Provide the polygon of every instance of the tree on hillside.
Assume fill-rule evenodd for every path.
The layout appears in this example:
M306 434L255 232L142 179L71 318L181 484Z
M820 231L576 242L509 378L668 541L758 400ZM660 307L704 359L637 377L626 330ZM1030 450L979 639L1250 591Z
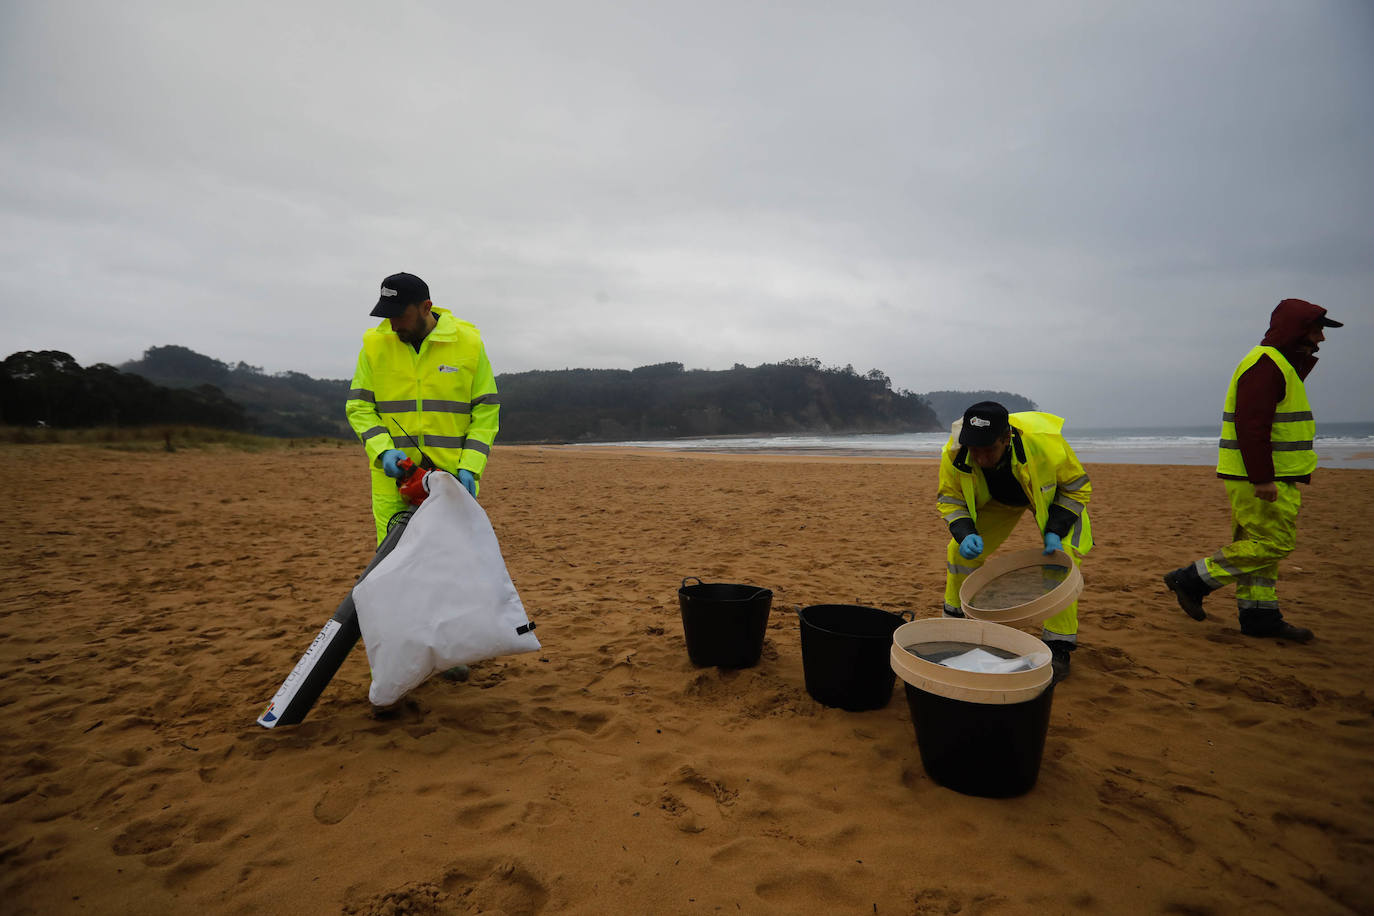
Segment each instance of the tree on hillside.
M126 373L104 363L83 369L70 355L60 351L20 351L0 362L0 422L11 425L45 425L68 428L182 423L241 430L246 424L243 408L214 386L204 384L192 389L172 389L158 386L135 374Z
M169 345L150 347L145 351L141 360L136 364L126 364L126 368L150 378L203 383L219 383L232 371L228 364L181 346Z
M925 393L923 397L934 411L939 420L940 425L946 427L962 417L964 412L970 405L982 401L994 401L1002 404L1011 412L1039 410L1035 402L1023 396L1009 392L984 390L976 391L960 391L945 390Z
M936 429L934 414L919 397L908 392L893 392L887 375L876 370L860 376L851 366L824 368L813 358L799 358L753 368L737 365L728 371L684 370L681 363L666 363L627 371L578 369L504 374L497 378L502 400L502 441L568 441L809 432L904 432Z

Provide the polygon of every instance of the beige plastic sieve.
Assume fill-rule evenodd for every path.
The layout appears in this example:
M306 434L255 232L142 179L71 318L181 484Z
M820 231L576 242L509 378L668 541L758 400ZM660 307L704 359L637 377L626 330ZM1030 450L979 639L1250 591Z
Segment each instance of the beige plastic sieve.
M897 628L894 634L890 657L892 669L906 683L918 689L951 699L984 704L1007 704L1024 702L1039 696L1049 684L1052 677L1048 648L1037 637L1004 625L971 619L945 618L928 618L914 621ZM1020 656L1042 653L1047 660L1033 669L1013 672L971 672L948 667L920 656L906 647L945 642L995 648Z
M1046 556L1041 549L1032 548L994 557L968 576L960 588L960 600L964 613L970 618L1016 627L1040 623L1065 609L1077 599L1083 590L1084 581L1080 570L1068 553L1061 550ZM1033 596L1025 596L1010 602L990 600L997 590L999 581L1004 582L1019 576L1024 578L1025 571L1043 567L1053 567L1066 570L1061 581Z

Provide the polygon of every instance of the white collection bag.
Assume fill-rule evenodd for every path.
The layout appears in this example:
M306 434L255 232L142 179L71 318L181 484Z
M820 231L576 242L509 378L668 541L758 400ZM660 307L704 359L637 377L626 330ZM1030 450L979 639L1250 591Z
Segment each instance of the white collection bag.
M496 536L482 507L452 475L436 471L425 479L431 494L416 510L393 550L352 589L357 615L373 677L368 697L376 705L391 705L438 670L504 655L541 649L504 562Z
M1027 655L1010 658L1004 658L977 647L963 653L943 660L939 663L947 667L969 672L992 673L1007 673L1033 669L1049 662L1051 656L1049 652L1033 652Z

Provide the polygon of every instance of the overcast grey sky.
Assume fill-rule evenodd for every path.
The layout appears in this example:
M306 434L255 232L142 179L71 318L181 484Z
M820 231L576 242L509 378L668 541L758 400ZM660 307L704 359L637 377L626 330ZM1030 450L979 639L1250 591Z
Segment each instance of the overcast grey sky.
M481 327L496 372L585 366L626 368L670 360L709 370L813 355L827 365L881 369L910 391L989 388L1020 392L1079 426L1212 423L1235 361L1262 336L1272 306L1290 295L1322 304L1347 327L1331 331L1308 387L1320 420L1374 420L1374 2L1245 0L978 2L235 2L4 0L0 15L0 357L21 349L64 349L83 364L128 361L153 345L180 344L222 360L348 378L382 276L404 269L427 279L435 301Z

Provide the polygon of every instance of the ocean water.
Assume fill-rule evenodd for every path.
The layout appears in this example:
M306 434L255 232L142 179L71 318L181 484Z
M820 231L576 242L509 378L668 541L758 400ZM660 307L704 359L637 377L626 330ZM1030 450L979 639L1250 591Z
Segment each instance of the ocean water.
M948 437L948 432L902 434L822 435L755 437L695 438L579 444L691 451L820 454L864 454L937 459ZM1212 427L1075 428L1067 424L1063 432L1083 463L1120 463L1173 465L1215 465L1219 429ZM1316 444L1320 467L1374 469L1374 423L1319 423Z

